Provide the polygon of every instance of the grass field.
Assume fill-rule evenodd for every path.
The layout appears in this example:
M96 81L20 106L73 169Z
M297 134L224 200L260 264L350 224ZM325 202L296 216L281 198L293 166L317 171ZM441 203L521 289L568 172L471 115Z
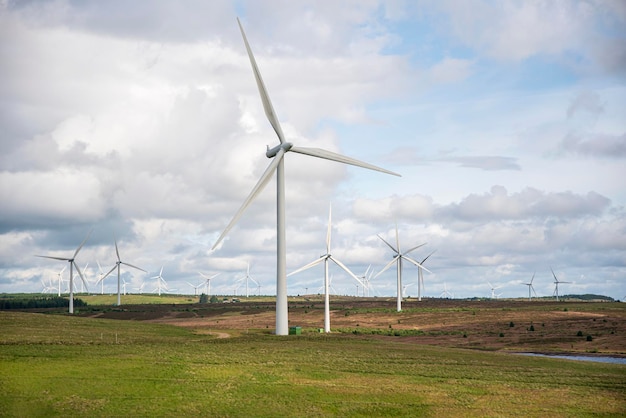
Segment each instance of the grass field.
M194 416L398 416L477 417L518 416L523 417L626 416L626 365L618 365L520 356L510 353L445 347L420 343L414 338L376 336L348 333L319 334L311 331L298 336L275 337L265 326L228 328L227 318L251 318L250 314L230 310L200 317L192 308L178 309L161 320L186 320L199 318L207 323L174 325L144 321L0 311L0 416ZM302 308L290 306L290 319L318 315L309 303ZM363 322L373 312L358 312L353 306L351 313L335 312L336 318L350 318ZM259 307L260 301L251 308L259 318L269 314Z

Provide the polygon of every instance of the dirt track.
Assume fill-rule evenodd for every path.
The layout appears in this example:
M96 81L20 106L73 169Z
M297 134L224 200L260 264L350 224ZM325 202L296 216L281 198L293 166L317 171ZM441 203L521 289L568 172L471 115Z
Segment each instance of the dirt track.
M331 302L331 330L370 335L377 332L402 334L403 329L414 335L398 337L371 335L376 338L401 338L405 342L487 350L501 350L525 352L562 352L626 356L626 305L615 302L578 302L483 300L479 301L430 299L404 301L402 313L395 312L395 300L378 298L342 298ZM94 317L152 321L190 328L199 333L213 333L219 338L249 330L260 330L271 332L275 326L274 302L251 302L225 304L157 305L132 305L83 314ZM303 298L289 302L289 326L301 326L305 331L314 331L323 326L323 301L318 297L308 299Z

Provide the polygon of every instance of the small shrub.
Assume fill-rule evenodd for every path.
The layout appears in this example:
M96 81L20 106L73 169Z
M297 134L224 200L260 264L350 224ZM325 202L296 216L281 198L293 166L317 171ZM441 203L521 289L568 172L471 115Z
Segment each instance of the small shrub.
M499 337L503 338L501 337L504 337L504 333L500 333L499 336Z
M509 323L509 327L511 327L511 328L515 326L515 325L512 321Z
M465 332L463 335L463 338L467 338L467 334Z
M529 328L529 331L535 331L534 325L531 324Z
M587 341L592 341L593 339L593 337L591 335L587 335L586 340Z
M582 337L583 335L582 331L579 330L577 333L577 336Z

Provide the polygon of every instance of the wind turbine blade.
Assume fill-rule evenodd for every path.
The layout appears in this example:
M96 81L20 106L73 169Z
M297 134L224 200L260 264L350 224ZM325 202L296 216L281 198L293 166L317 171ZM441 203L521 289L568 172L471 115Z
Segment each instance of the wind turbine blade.
M426 245L426 243L422 243L424 244L421 244L412 248L407 251L404 252L404 254L407 254L413 251L418 248L422 247L422 246Z
M281 148L278 152L257 183L238 211L212 247L212 250L214 250L236 223L250 204L264 188L270 179L284 155L285 151Z
M413 259L405 255L403 255L400 257L410 262L415 265L419 268L432 274L432 272L425 267L420 263Z
M340 261L331 256L329 258L353 278L360 284L365 287L364 283L352 272Z
M552 273L555 280L555 282L559 283L557 282L559 282L552 268L550 266L550 269Z
M377 235L382 241L390 247L390 249L396 253L398 253L398 250L395 248L379 235Z
M88 293L88 286L83 274L76 263L73 260L72 263L76 269Z
M263 81L255 59L240 21L238 17L237 19L238 23L250 61L261 98L266 116L276 133L279 139L281 144L285 142L284 135L266 89L265 85Z
M532 282L533 282L535 276L535 272L534 272L530 282L531 287L532 286Z
M99 281L99 283L101 282L111 273L117 268L117 264L106 273Z
M533 294L534 292L535 297L537 297L536 291L535 290L533 286L531 284L530 288L531 287Z
M288 277L292 275L308 269L324 261L327 257L323 256L294 271L286 275Z
M374 279L378 277L380 275L395 263L399 257L400 256L395 256L385 267L374 276Z
M319 158L330 160L364 168L389 174L400 177L402 176L399 174L374 165L349 157L329 151L317 148L300 147L292 146L290 151Z
M92 231L93 230L90 230L85 238L76 250L74 254L73 258L75 258L83 246L86 242L90 235Z
M401 251L399 241L399 233L397 223L396 221L395 227L396 243L396 247L399 254L400 254Z
M71 259L60 257L49 256L35 255L37 257L52 259L64 261L68 261Z
M121 262L121 264L134 268L140 270L144 272L148 272L147 271L141 268L125 262Z
M420 264L422 264L431 256L437 251L435 250L431 252L428 256L424 258Z
M115 248L118 261L122 261L121 260L118 247L117 243L116 238L114 238L115 242Z

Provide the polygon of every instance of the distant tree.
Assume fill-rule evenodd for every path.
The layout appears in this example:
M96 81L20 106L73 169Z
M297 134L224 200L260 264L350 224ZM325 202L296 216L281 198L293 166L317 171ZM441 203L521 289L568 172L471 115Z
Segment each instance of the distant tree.
M208 295L207 295L204 293L202 293L199 298L199 303L203 304L208 303L209 300Z
M210 303L219 303L219 298L217 296L213 295L210 299Z

